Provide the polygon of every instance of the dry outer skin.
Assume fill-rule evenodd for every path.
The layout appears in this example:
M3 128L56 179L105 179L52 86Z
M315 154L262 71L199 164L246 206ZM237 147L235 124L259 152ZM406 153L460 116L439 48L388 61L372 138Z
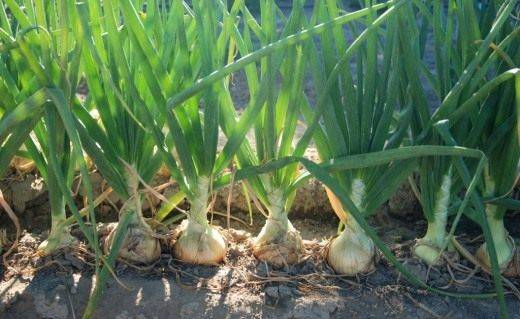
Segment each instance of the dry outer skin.
M3 179L0 184L3 193L6 200L11 206L15 212L20 213L24 212L28 203L40 198L44 198L46 191L45 185L42 178L32 173L22 175L14 174L9 178Z

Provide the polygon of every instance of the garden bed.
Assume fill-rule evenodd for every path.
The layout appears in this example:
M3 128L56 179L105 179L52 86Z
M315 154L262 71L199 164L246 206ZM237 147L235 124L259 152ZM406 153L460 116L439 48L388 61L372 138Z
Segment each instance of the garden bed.
M294 214L293 223L305 240L305 252L300 263L284 269L274 269L252 257L250 240L261 228L264 218L256 212L250 226L248 213L233 208L232 229L226 230L226 217L215 216L213 223L219 226L228 241L229 249L223 264L216 266L196 266L179 262L173 258L165 241L162 248L162 259L150 267L137 267L119 262L96 312L97 318L240 318L246 317L281 318L368 318L375 317L404 318L434 318L438 317L461 318L489 318L498 317L496 300L465 300L445 297L414 288L382 257L375 272L357 277L344 277L336 275L322 259L327 240L336 234L337 221L328 214L309 214ZM93 281L93 257L83 243L67 251L62 251L52 257L36 257L36 248L45 236L48 216L45 194L37 194L35 198L24 205L31 218L21 218L24 231L17 249L7 259L0 288L2 318L74 318L81 314L87 302ZM419 212L398 217L389 212L387 204L370 222L403 263L420 278L437 287L448 287L453 292L481 293L493 290L493 283L490 277L462 258L448 265L430 268L411 255L410 250L414 242L425 231L426 223L419 218ZM468 220L464 220L458 231L458 240L472 253L480 244L479 234ZM520 301L512 294L507 294L509 312L514 317L520 313ZM512 214L508 221L514 237L518 237L520 218ZM101 223L98 228L102 236L110 223ZM112 212L105 216L105 221L109 222L117 215ZM78 229L72 232L81 242L83 238ZM397 204L401 198L392 198ZM512 284L519 285L518 280L513 280ZM2 223L9 222L2 216Z

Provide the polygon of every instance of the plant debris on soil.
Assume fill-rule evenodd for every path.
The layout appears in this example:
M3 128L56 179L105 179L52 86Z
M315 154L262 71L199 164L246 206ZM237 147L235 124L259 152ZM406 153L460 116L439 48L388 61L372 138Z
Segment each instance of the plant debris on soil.
M438 295L413 287L405 281L392 265L382 258L375 272L354 278L336 275L324 261L323 254L328 239L336 233L335 221L295 220L295 226L301 231L306 249L300 262L294 266L274 269L252 257L250 242L261 226L261 220L257 218L252 226L247 227L234 220L230 229L220 228L228 242L229 248L224 264L211 266L185 264L173 258L167 246L163 245L162 258L152 266L132 265L120 260L117 266L96 312L96 318L381 318L498 318L498 306L494 299L466 300ZM3 268L0 290L0 318L78 318L87 302L94 278L94 257L84 243L50 257L38 257L35 251L44 236L25 231L15 251L7 258ZM381 214L372 221L383 237L390 245L397 257L414 273L430 285L462 293L479 293L493 291L492 278L464 259L453 259L444 266L429 268L409 254L414 239L424 231L424 221L412 222ZM506 285L509 311L512 317L520 318L520 300ZM457 240L470 250L476 249L481 241L460 233ZM107 224L100 224L98 228L101 236L107 233ZM81 242L83 238L78 229L72 232ZM214 218L215 224L225 224L225 219ZM239 212L237 218L248 219Z

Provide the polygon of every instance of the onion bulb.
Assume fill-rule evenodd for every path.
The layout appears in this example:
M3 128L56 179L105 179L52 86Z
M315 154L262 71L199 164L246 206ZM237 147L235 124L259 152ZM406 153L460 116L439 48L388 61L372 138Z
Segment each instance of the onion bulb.
M326 255L328 264L338 273L353 276L357 274L370 272L375 269L375 261L376 251L375 246L371 238L366 235L364 231L348 212L345 211L340 201L333 192L326 188L327 195L335 212L343 223L345 224L345 228L341 234L330 242ZM364 185L361 180L357 179L353 181L352 190L353 188L351 199L358 208L364 195Z
M498 260L500 271L505 275L509 277L520 277L520 256L518 250L515 246L513 239L509 237L507 241L508 241L507 248L499 248L495 243L495 247L498 255ZM478 249L475 256L487 269L491 269L491 264L486 245L484 242Z
M60 223L56 223L51 227L51 231L47 239L42 242L38 247L37 254L41 256L46 256L51 254L59 250L64 248L68 248L77 244L78 240L70 234L69 227L66 227L65 224Z
M209 185L210 179L203 177L199 177L199 182L195 198L191 198L191 207L188 213L188 219L182 222L177 229L178 236L174 236L172 243L173 247L173 253L179 260L190 263L212 265L220 263L225 257L227 248L226 242L219 231L209 224L207 217L207 211L210 185Z
M130 220L119 251L119 258L132 262L138 263L149 264L154 262L160 258L161 254L161 248L159 240L153 236L153 232L150 226L147 224L142 215L142 206L140 196L138 192L138 179L135 173L129 171L128 179L129 193L133 194L124 205L122 214L130 214ZM104 247L105 253L108 253L112 246L117 226L108 235L104 243Z
M494 243L500 270L504 275L511 277L520 277L520 267L518 251L514 239L510 236L505 228L504 223L502 218L494 218L496 206L488 205L487 209L488 221ZM491 269L491 265L486 243L480 246L475 255L480 262L489 269Z
M255 257L270 264L276 268L294 264L300 261L303 246L302 239L299 232L295 229L288 219L282 220L276 219L269 217L258 236L253 240L253 253Z
M222 262L226 253L226 243L220 232L208 223L202 224L192 219L188 219L183 221L179 227L180 236L176 239L174 246L174 253L177 258L182 261L197 264L213 265Z
M152 231L149 225L147 225L143 220L143 223L131 223L128 228L119 252L119 257L130 262L149 264L154 262L160 258L161 254L161 249L159 240L151 235ZM116 228L114 228L107 237L104 244L105 253L108 253L114 239Z
M286 201L282 190L278 189L270 192L268 195L269 206L268 207L269 215L262 229L258 235L253 241L253 253L256 258L270 264L277 269L287 265L291 265L299 262L301 256L303 244L302 239L299 233L293 226L289 220L285 208Z
M332 240L327 251L327 263L338 273L353 276L360 273L367 273L373 271L375 268L375 247L373 242L364 232L361 228L354 230L350 225L346 225L344 231L337 237Z

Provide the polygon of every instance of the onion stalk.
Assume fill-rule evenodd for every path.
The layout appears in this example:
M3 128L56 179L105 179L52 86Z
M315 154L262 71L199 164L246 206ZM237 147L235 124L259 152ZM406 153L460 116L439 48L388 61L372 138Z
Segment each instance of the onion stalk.
M315 114L311 112L304 115L309 123L309 132L315 130L314 137L321 160L326 161L352 155L391 149L400 146L410 119L410 106L400 105L396 99L400 87L398 79L399 69L397 38L398 30L395 18L400 9L396 4L378 17L374 11L364 19L369 27L360 33L355 24L349 25L351 31L355 36L353 43L348 46L342 28L338 27L329 33L321 35L322 48L310 50L309 57L314 80L315 91L319 93ZM338 180L348 196L365 218L374 213L378 207L390 197L402 181L410 174L414 167L414 160L406 160L378 166L334 173L334 177ZM345 228L338 237L332 240L326 257L330 264L338 273L353 275L374 270L375 258L374 244L359 226L357 222L329 190L329 198L339 219L345 224ZM333 0L316 5L314 14L318 20L335 18L340 12L337 2ZM379 32L386 23L384 46L379 42ZM348 63L352 60L357 61L356 67L350 68ZM392 118L398 119L397 125L393 125ZM378 63L378 56L382 56L382 63Z
M250 147L248 140L244 142L237 155L238 165L242 168L297 154L292 146L298 123L298 118L301 114L301 104L307 101L302 91L304 68L302 57L303 46L296 45L266 58L257 64L249 65L245 70L248 87L252 97L249 108L258 110L258 117L254 126L255 151ZM290 165L259 177L255 176L248 179L247 183L249 188L267 209L268 215L263 227L252 243L253 254L260 260L268 263L278 268L294 264L300 261L303 248L302 238L289 220L288 215L294 196L294 184L299 178L298 165ZM284 16L273 1L264 0L260 3L262 19L258 22L244 6L242 11L248 23L244 24L242 30L235 39L239 53L243 56L249 55L254 49L256 41L263 46L297 32L304 20L303 1L294 1L292 10L288 18ZM236 117L235 107L229 103L224 103L227 116L223 128L227 136L237 124L232 118ZM286 22L280 33L276 32L276 15L282 15L279 19ZM279 90L275 84L277 76L282 80ZM252 38L253 34L257 39Z
M67 193L71 192L74 176L79 165L85 170L84 160L77 155L81 153L81 146L68 134L73 134L67 126L71 124L59 108L70 108L76 98L75 93L79 79L80 50L68 26L71 19L71 6L66 3L57 4L52 0L46 5L42 2L34 3L34 10L39 14L31 14L13 0L0 3L0 32L3 43L11 47L0 63L0 73L3 80L0 86L1 95L8 105L12 103L20 103L16 109L1 119L8 122L10 117L21 120L16 126L16 133L10 135L8 141L3 145L1 162L8 158L4 155L15 150L24 142L24 149L18 152L33 160L47 187L51 211L51 227L49 237L38 247L38 253L44 255L50 254L61 248L71 247L76 241L70 233L69 225L66 221L66 208L72 198ZM51 94L47 88L52 88L55 94ZM63 98L59 101L55 100L57 95ZM21 135L26 135L26 139L20 139ZM48 18L51 13L56 19ZM11 128L15 127L12 121ZM68 208L76 210L73 206ZM10 13L8 17L7 8Z
M119 14L122 4L114 1L91 1L87 3L76 4L80 27L76 38L86 39L81 52L89 91L88 99L82 104L76 105L76 114L80 134L85 146L85 150L96 165L101 174L114 191L124 201L120 213L120 222L124 220L125 231L118 225L105 240L104 248L110 259L114 256L118 256L131 262L149 264L160 258L160 243L143 217L141 200L140 181L148 184L160 167L162 158L154 143L154 138L144 128L137 117L147 117L146 108L143 108L144 102L138 94L124 94L123 92L136 92L142 78L133 72L134 64L141 55L137 48L130 46L128 30L121 31ZM95 15L103 10L105 19L89 19L91 14ZM120 250L112 252L111 248L116 241L120 241ZM98 109L99 117L94 114L90 109ZM107 37L108 41L103 41L102 37Z

